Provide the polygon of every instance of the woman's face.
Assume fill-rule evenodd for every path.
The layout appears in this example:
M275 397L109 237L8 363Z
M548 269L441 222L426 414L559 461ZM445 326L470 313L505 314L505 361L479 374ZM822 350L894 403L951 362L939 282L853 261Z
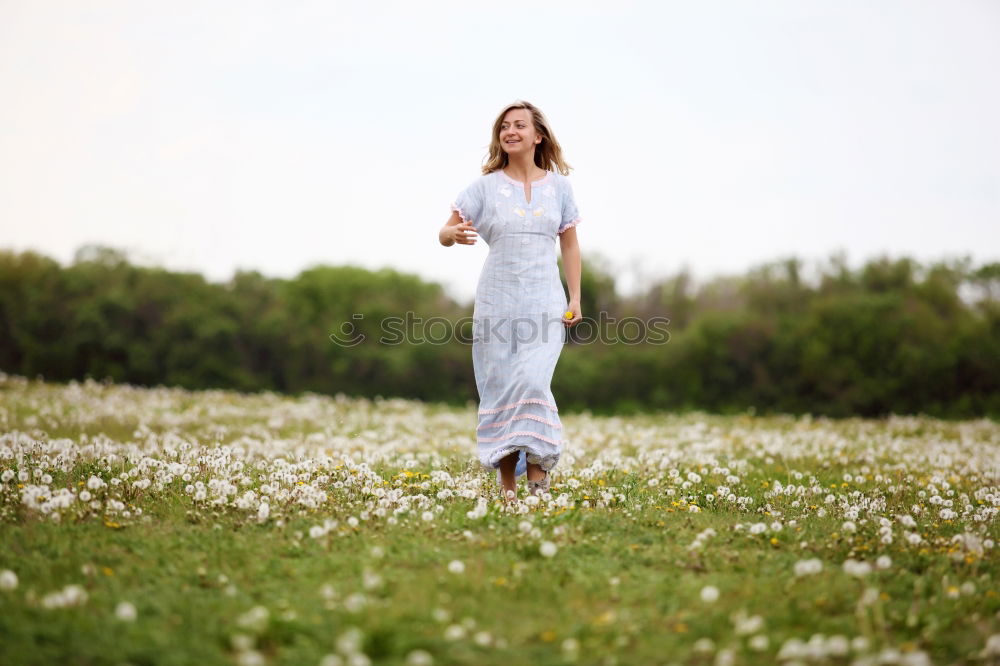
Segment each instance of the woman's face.
M499 139L504 151L509 155L517 154L523 152L531 153L536 145L541 142L542 138L536 131L532 122L530 112L526 109L511 109L505 114L500 126Z

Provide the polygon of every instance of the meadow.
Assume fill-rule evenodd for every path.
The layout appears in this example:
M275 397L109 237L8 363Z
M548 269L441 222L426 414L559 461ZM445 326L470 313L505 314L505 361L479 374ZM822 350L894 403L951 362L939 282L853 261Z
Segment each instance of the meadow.
M997 511L1000 504L1000 425L993 420L943 421L920 416L894 416L881 420L690 413L596 417L586 413L562 415L566 440L550 493L531 498L520 479L520 502L505 508L494 474L480 465L475 454L476 405L460 408L402 400L149 388L93 382L48 383L0 373L0 664L278 664L320 666L491 664L705 665L778 664L1000 664L1000 614Z

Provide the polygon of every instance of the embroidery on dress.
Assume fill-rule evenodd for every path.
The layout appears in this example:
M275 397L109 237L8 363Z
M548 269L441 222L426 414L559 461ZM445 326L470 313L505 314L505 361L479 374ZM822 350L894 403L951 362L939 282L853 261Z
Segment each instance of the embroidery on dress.
M543 193L547 196L550 197L554 197L555 195L555 189L551 186L553 185L548 185L543 189Z
M535 209L534 208L533 214L535 217L539 217L543 215L545 210L544 207L539 207Z
M524 218L525 212L520 206L516 206L515 208L514 206L513 212L517 215Z
M506 197L510 197L512 193L512 188L508 187L510 186L505 185L499 189L500 190L498 191Z

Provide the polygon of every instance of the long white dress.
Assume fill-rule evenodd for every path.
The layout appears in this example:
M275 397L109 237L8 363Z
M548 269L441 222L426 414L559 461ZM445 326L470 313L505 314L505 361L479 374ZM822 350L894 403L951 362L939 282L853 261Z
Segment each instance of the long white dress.
M451 207L467 222L471 222L490 249L478 282L473 317L473 365L479 397L477 436L479 459L484 466L499 469L499 461L516 450L519 454L515 475L525 474L527 461L549 471L557 464L562 450L563 429L550 385L567 333L562 319L569 303L560 279L555 248L557 235L581 222L568 178L550 170L544 178L531 183L531 201L525 196L524 184L509 177L501 169L479 177L460 193Z

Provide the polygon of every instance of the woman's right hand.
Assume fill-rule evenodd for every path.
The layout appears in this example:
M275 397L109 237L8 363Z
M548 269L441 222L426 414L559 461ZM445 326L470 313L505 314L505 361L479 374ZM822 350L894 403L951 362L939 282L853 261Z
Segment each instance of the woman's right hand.
M450 237L455 243L473 245L476 241L476 230L472 223L461 222L460 224L448 228L451 233Z
M475 244L477 236L476 229L471 222L463 222L456 212L452 217L441 230L439 235L439 239L442 245L450 246L456 243L470 245Z

